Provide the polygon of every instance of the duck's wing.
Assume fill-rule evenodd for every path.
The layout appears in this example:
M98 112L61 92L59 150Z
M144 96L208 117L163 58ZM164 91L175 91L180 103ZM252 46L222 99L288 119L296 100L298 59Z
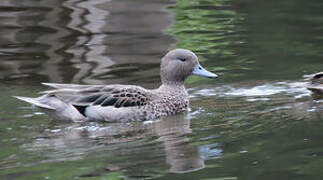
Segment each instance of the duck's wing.
M97 87L103 87L106 85L88 85L72 84L68 84L52 83L41 83L44 85L57 89L81 89Z
M153 99L153 95L150 91L138 86L126 85L87 85L65 84L57 84L45 83L43 84L57 89L41 92L44 94L51 95L55 96L63 101L70 103L76 106L83 106L98 105L103 107L108 106L113 106L117 108L124 107L141 106L146 104Z
M146 90L145 89L138 86L118 85L119 86L111 85L113 86L107 86L103 87L100 91L96 92L92 92L88 94L77 99L77 100L74 105L84 105L82 104L91 105L99 105L103 107L108 106L113 106L117 108L123 107L140 106L146 105L148 102L152 100L152 94L150 93Z

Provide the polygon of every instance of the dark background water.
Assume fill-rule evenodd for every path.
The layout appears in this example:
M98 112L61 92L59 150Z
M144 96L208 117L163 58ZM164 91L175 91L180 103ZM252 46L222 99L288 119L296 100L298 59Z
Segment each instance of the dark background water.
M245 0L234 1L228 0L155 0L64 0L41 1L35 0L1 0L0 8L0 179L177 179L207 180L240 179L322 179L323 153L323 101L310 93L301 83L303 75L322 71L323 63L322 47L323 41L323 3L318 0L285 0L281 1ZM123 124L88 123L82 124L69 124L53 121L36 109L11 97L15 95L36 97L38 92L47 89L39 84L43 82L93 84L137 84L149 88L159 87L159 59L169 50L177 47L190 49L198 55L202 65L221 76L215 80L192 77L186 81L191 98L191 111L154 122Z

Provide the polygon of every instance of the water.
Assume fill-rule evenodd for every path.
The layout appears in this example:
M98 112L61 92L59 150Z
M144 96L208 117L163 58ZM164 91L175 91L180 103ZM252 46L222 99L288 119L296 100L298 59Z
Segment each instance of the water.
M0 99L0 179L193 179L213 180L224 179L322 179L323 100L313 95L302 86L302 75L322 71L323 59L321 44L323 40L322 9L323 3L318 0L277 1L185 0L156 1L140 0L86 0L47 1L27 0L19 1L1 0L0 5ZM197 53L203 66L221 76L215 80L192 77L186 81L191 99L191 108L189 112L154 121L123 124L93 123L70 124L54 121L27 104L13 99L11 95L36 96L38 91L47 90L39 83L46 82L92 84L109 84L113 83L136 84L151 88L159 87L160 81L158 73L160 58L169 50L176 47L187 48Z

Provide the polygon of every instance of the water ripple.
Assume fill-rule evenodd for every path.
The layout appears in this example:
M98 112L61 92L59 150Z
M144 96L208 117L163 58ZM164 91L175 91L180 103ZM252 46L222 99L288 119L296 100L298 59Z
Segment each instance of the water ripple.
M291 95L296 99L308 96L312 93L303 86L298 83L292 82L275 82L269 83L248 87L241 87L235 88L236 85L226 85L218 87L212 88L198 89L200 90L193 89L189 89L190 93L191 93L191 97L201 96L205 96L207 97L211 96L226 97L246 97L248 101L252 102L255 101L266 101L270 100L270 97L274 95L281 94Z

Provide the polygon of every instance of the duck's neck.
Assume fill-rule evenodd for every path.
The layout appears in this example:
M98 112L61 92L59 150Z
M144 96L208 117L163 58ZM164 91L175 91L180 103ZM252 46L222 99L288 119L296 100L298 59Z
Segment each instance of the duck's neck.
M162 85L157 89L167 92L167 91L170 92L186 92L185 86L184 83L162 83Z

